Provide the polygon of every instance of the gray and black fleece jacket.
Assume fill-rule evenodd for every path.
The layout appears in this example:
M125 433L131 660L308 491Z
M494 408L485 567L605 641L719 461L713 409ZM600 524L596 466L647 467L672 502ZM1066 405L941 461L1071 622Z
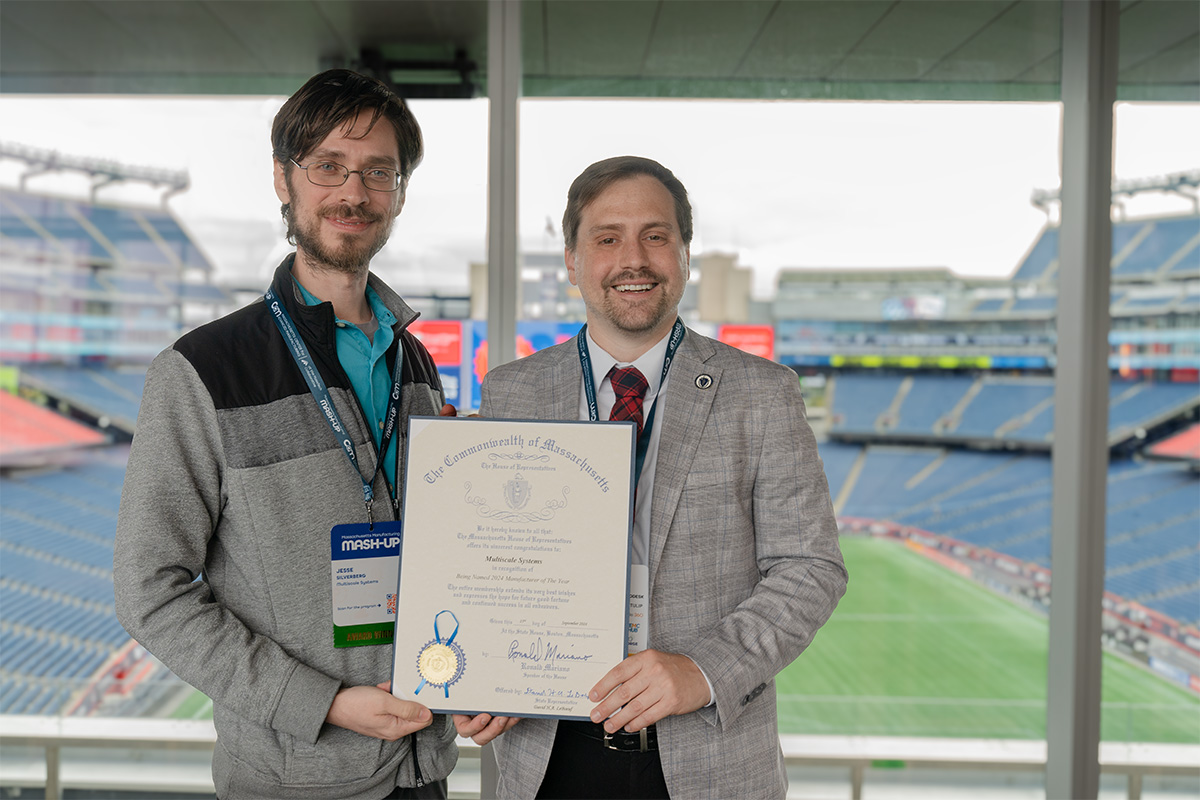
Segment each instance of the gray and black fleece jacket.
M215 786L222 800L307 797L379 799L396 787L441 779L451 771L457 759L453 724L441 714L419 734L388 743L324 723L335 693L344 686L380 684L391 676L391 646L333 647L329 533L335 524L367 521L360 480L318 408L266 306L261 300L184 336L155 359L148 372L122 496L115 544L114 577L117 616L129 633L176 674L212 698L218 739L212 761ZM308 346L355 446L365 476L375 472L376 454L363 413L336 353L333 305L304 306L292 280L290 255L275 272L273 285ZM406 327L418 315L373 274L368 283L397 318L395 344L387 356L390 369L398 346L403 348L399 436L406 436L408 415L438 415L444 399L433 359ZM381 469L375 480L375 520L393 518ZM396 482L403 487L406 439L397 448Z

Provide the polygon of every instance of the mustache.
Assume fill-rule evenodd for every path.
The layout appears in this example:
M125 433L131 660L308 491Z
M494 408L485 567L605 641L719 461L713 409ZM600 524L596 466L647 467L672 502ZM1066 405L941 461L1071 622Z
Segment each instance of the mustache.
M640 270L638 271L625 271L608 279L605 283L606 286L610 287L619 283L638 282L636 283L663 283L661 277L655 272L648 270Z
M383 215L367 209L352 207L348 205L340 204L320 207L317 212L322 216L356 220L367 222L378 222L383 220Z

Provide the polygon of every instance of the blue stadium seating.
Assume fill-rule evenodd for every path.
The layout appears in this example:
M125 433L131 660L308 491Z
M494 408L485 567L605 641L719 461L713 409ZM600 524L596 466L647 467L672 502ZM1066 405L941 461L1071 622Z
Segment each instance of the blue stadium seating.
M1157 220L1149 224L1154 225L1153 230L1113 271L1114 278L1136 277L1152 278L1172 256L1176 254L1194 237L1200 233L1200 217L1182 217Z
M1017 298L1012 306L1011 311L1015 313L1026 312L1054 312L1056 309L1057 299L1057 295L1038 295L1030 297Z
M53 556L105 570L110 569L112 564L112 548L56 528L23 514L18 516L7 508L0 510L0 523L4 528L5 542L39 550Z
M116 299L110 287L102 283L94 272L86 271L73 271L51 270L50 274L55 283L62 287L66 294L71 295L82 293L93 295L108 295L110 299Z
M221 288L213 285L163 280L163 286L184 302L227 304L232 303L232 298Z
M1197 584L1197 574L1200 570L1200 547L1194 545L1189 552L1168 560L1154 561L1106 579L1106 586L1108 590L1156 609L1162 610L1158 605L1159 595L1187 589Z
M1053 431L1054 423L1054 404L1051 403L1034 415L1027 424L1007 432L1004 437L1005 439L1026 442L1039 442L1048 440Z
M847 505L854 507L856 516L887 518L896 509L911 505L910 494L905 487L906 481L927 467L941 455L939 451L927 449L907 450L872 447Z
M851 374L837 375L834 391L836 407L834 430L844 431L869 432L874 430L876 420L891 404L902 381L900 377Z
M80 203L76 203L78 210L115 249L124 260L134 264L165 267L172 265L166 255L142 228L132 210L124 208L114 208Z
M1177 263L1168 270L1167 277L1174 279L1200 276L1200 243L1187 250Z
M953 432L960 436L992 437L1004 423L1029 411L1053 395L1053 385L1048 382L1038 382L1025 380L1011 382L989 381L983 382L981 391L972 399L963 412L960 423Z
M152 278L124 273L106 272L100 276L102 282L112 287L113 291L121 295L133 295L144 301L147 297L164 301L169 301L170 299L155 282Z
M114 370L105 370L103 374L106 381L119 387L125 392L140 399L144 391L146 376L146 369L136 368Z
M40 259L58 254L50 242L33 228L5 200L12 196L6 192L0 192L0 232L5 249L12 249Z
M1027 536L1018 541L1009 542L993 548L1010 556L1048 568L1050 565L1051 545L1049 530L1039 529L1037 536Z
M1029 497L1049 492L1050 478L1049 459L1038 456L1015 456L982 454L974 454L980 459L994 459L994 467L977 462L972 466L976 473L970 478L956 479L959 469L966 462L957 456L946 460L931 477L920 485L927 499L912 498L914 504L896 514L897 521L938 532L945 527L961 525L960 519L991 513L987 508L1011 505L1015 501L1026 502ZM935 495L931 491L940 481L946 488Z
M1136 236L1149 226L1144 238L1127 254L1114 265L1113 276L1119 279L1152 279L1170 258L1178 254L1200 231L1200 217L1187 216L1148 221L1142 220L1114 223L1112 233L1112 254L1115 261ZM1051 276L1047 269L1057 260L1059 231L1058 227L1047 227L1035 242L1028 255L1016 270L1012 280L1017 283L1044 280ZM1176 277L1200 271L1200 246L1192 245L1179 262L1169 270L1168 275ZM977 304L976 311L992 311L996 308L980 308ZM1024 308L1019 301L1016 309ZM1035 310L1047 310L1044 305Z
M1175 304L1180 297L1178 293L1173 294L1151 297L1132 298L1127 300L1122 307L1122 311L1136 309L1141 312L1165 311Z
M5 192L4 199L38 222L65 250L71 257L88 263L111 263L114 255L91 235L71 211L76 205L58 199L14 192ZM39 238L44 238L31 230Z
M1007 298L986 298L976 302L972 309L972 313L993 313L1001 311L1003 307L1007 302Z
M841 513L846 516L887 519L1002 552L1050 568L1050 529L1052 506L1051 461L1046 455L952 451L888 448L843 445L837 459L844 464L865 451L864 465ZM1200 617L1191 588L1200 585L1200 476L1181 465L1118 459L1110 463L1107 493L1107 589L1184 621L1196 622ZM905 486L911 474L940 459L934 471L910 489ZM838 497L848 476L848 468L829 474L831 491Z
M994 379L983 382L980 391L964 409L957 428L945 431L934 430L934 425L948 415L975 380L967 376L915 374L892 427L875 430L875 421L890 405L903 378L862 374L839 375L832 408L833 418L832 433L872 433L883 443L891 435L991 439L1005 423L1018 424L1019 418L1053 396L1053 386L1049 380L1033 378ZM1114 380L1110 385L1109 431L1117 439L1128 436L1134 428L1150 426L1200 403L1200 384L1135 382ZM1054 403L1048 402L1023 426L1006 429L1001 437L1006 441L1044 445L1049 440L1054 425Z
M945 459L936 470L929 474L916 486L909 505L899 509L893 518L909 524L917 524L914 520L921 514L936 513L942 509L939 499L948 493L962 493L972 484L991 474L993 482L1004 480L1000 475L1013 466L1020 457L1006 454L951 450L946 453ZM1017 472L1007 473L1016 477Z
M854 462L860 453L862 448L857 445L848 445L833 441L820 442L819 452L831 489L833 485L842 486Z
M1109 427L1110 433L1122 428L1149 424L1163 415L1200 402L1200 385L1185 383L1146 383L1142 390L1112 404L1109 410ZM1114 387L1121 384L1114 382ZM1124 388L1131 388L1128 383Z
M952 375L922 375L913 376L913 382L899 409L897 422L892 430L897 433L923 434L928 435L934 433L934 425L951 411L974 382L972 377Z
M31 255L66 258L84 265L102 265L120 261L130 264L161 268L188 268L212 271L212 265L169 212L161 209L145 209L97 205L82 199L68 200L7 190L0 193L0 231L12 246ZM31 218L62 246L62 250L39 231L25 222L25 218ZM81 220L91 226L91 231Z
M35 557L4 542L0 546L0 577L20 584L51 591L65 591L69 588L71 596L87 601L111 604L113 591L111 577L104 578L79 569L80 564L67 564L48 555Z
M201 269L211 272L212 266L190 237L170 214L164 211L144 210L139 213L154 230L164 244L184 267Z
M1156 604L1159 610L1175 619L1195 625L1200 623L1200 588L1188 590L1176 595L1159 599Z
M1003 551L1002 543L1013 537L1015 532L1048 529L1051 519L1050 492L1044 491L1022 492L1019 502L1003 502L991 503L958 515L950 525L939 526L938 532L959 540Z
M1019 267L1013 278L1013 282L1023 282L1036 281L1044 277L1050 264L1057 260L1059 231L1056 227L1045 229L1034 245L1029 254Z
M1110 468L1106 495L1107 503L1110 509L1124 507L1133 503L1143 502L1159 494L1172 492L1182 487L1195 485L1188 475L1169 464L1138 464L1128 461L1117 461Z
M118 371L99 368L80 369L49 365L27 365L21 369L27 377L69 398L75 404L88 409L94 413L105 415L129 429L134 425L146 374L141 370L124 370Z
M1194 552L1197 545L1197 530L1200 525L1200 513L1195 517L1179 521L1148 533L1130 537L1121 542L1109 545L1106 550L1106 568L1109 573L1132 566L1142 561L1158 559L1177 553L1185 555L1190 547Z
M6 678L0 682L0 713L61 713L65 704L128 638L113 614L112 556L116 517L124 471L122 464L98 462L57 470L0 477L0 606L4 611L0 626L0 670Z
M1146 227L1146 221L1133 221L1117 222L1112 225L1112 240L1111 255L1114 261L1133 239L1138 234Z

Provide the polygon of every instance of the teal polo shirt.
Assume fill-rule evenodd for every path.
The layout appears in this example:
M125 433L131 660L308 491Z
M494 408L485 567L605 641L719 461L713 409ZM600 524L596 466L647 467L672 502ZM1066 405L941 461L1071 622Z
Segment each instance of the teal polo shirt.
M381 441L388 400L392 389L392 375L389 371L385 356L395 337L392 327L398 319L383 303L376 292L368 285L365 294L379 324L372 341L353 323L337 318L335 338L338 358L351 383L361 408L372 430L376 451ZM383 461L385 473L391 486L395 487L396 449L400 434L396 430ZM323 302L314 296L292 276L306 304L317 305ZM402 348L396 348L396 370L402 368Z

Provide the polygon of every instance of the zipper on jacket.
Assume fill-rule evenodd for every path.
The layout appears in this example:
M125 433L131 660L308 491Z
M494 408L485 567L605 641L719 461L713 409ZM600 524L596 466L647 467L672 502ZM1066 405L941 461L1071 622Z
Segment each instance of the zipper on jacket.
M417 733L410 734L411 742L411 753L413 761L415 774L415 785L419 788L424 786L425 784L420 768L417 750Z

